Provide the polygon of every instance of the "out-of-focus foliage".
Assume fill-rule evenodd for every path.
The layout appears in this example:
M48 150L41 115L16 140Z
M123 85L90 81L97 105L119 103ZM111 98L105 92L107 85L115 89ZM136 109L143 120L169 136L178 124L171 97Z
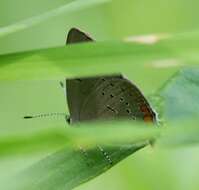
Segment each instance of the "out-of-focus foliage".
M92 0L31 1L19 0L11 2L3 0L0 4L0 73L0 189L40 189L44 190L69 189L89 180L107 170L105 174L75 189L81 190L88 189L127 189L153 190L166 189L179 190L188 189L195 190L199 188L198 179L199 175L198 122L199 104L198 97L199 93L198 86L199 37L198 26L198 1L189 2L184 0L165 1L161 0L147 1ZM137 85L147 97L159 115L159 127L147 126L142 124L123 121L119 122L87 123L71 128L66 122L64 117L58 116L28 120L24 120L22 116L46 113L68 113L65 95L58 82L68 77L103 74L114 72L121 72ZM67 31L74 26L89 32L98 41L110 41L64 47ZM157 139L153 143L134 154L109 170L110 164L96 148L98 144L102 145L108 153L114 164L125 158L151 139ZM6 54L6 53L38 49L24 53ZM126 40L128 43L118 42L109 42L113 40ZM80 149L80 145L87 149L87 153ZM144 38L132 36L147 34ZM37 50L41 48L49 48L45 50ZM55 46L64 46L50 49Z

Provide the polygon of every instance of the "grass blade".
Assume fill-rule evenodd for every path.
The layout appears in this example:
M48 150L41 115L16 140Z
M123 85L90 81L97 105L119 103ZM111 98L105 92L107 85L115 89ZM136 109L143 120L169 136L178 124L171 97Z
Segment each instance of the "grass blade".
M88 7L93 6L97 4L102 4L107 2L111 0L83 0L85 1L78 0L74 0L71 2L67 3L67 4L53 10L51 10L40 15L29 18L26 19L14 24L0 28L0 37L3 37L9 34L17 32L24 30L33 26L41 23L53 17L55 17L64 13L68 13L79 10L79 9L83 9Z

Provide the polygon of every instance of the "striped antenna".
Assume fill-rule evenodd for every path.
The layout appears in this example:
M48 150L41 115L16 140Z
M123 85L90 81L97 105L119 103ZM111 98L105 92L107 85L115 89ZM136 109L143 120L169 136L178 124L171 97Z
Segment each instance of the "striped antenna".
M60 116L64 116L67 122L70 123L70 119L69 115L68 115L65 113L48 113L44 114L32 115L27 115L22 118L27 119L43 118L47 117Z

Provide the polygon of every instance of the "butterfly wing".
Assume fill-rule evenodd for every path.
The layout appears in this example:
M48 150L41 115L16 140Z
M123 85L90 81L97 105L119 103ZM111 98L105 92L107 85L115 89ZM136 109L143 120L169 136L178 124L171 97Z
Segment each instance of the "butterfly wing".
M113 75L109 76L105 76L95 77L76 79L66 79L67 93L67 99L71 117L73 123L81 121L86 121L100 119L104 120L107 119L111 119L124 118L148 121L152 122L155 121L155 114L148 102L139 89L133 84L129 80L125 79L122 75Z
M70 115L72 122L77 122L82 120L86 120L87 117L89 121L88 115L86 118L80 119L80 113L82 108L83 110L83 107L88 97L93 91L96 91L98 86L105 80L107 80L104 78L119 78L122 76L120 75L111 75L113 76L103 77L104 76L96 77L92 77L77 79L66 79L66 89L67 99ZM98 109L94 106L97 104L92 104L94 105L90 108L93 109ZM94 117L90 117L91 120ZM95 100L92 101L95 102Z
M70 30L67 37L66 44L79 43L85 42L89 42L94 41L90 36L89 38L89 35L83 32L76 28L74 28L70 29Z
M127 117L133 119L139 119L147 121L155 121L155 114L150 106L148 102L141 92L136 86L126 79L121 75L111 75L109 76L91 77L87 78L75 79L66 79L66 89L67 99L70 115L72 122L85 121L89 120L102 119L109 119ZM73 27L68 34L67 40L67 44L73 43L86 42L93 41L93 39L83 32Z
M149 121L155 121L155 114L146 100L139 90L131 83L120 75L112 75L110 76L105 76L88 78L72 79L66 79L66 89L67 99L70 115L70 123L73 123L83 121L87 121L97 119L109 119L125 117L136 119L137 118L144 119L144 121L147 117ZM83 32L82 32L74 28L70 30L67 39L67 44L83 42L89 42L94 40ZM107 164L112 166L112 156L113 155L109 156L110 153L106 146L106 150L99 146L96 148L91 149L95 154L100 151L107 162ZM127 153L129 154L132 153L146 145L145 143L140 145L135 149L134 145L130 145L131 149L125 150L119 146L114 151L114 156L118 150L124 151L123 155ZM141 98L140 102L142 102L144 106L138 106L139 98L140 96ZM135 93L132 97L127 95L130 91ZM96 157L93 159L89 153L89 157L87 159L95 160ZM130 113L129 107L133 109ZM128 105L124 103L129 101ZM83 150L83 154L85 154L85 150ZM122 88L123 84L125 88ZM129 106L127 111L127 106Z

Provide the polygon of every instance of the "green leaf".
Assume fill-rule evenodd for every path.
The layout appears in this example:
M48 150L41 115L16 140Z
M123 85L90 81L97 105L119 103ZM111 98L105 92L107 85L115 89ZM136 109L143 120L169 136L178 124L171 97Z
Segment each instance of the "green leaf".
M84 182L95 177L103 172L107 170L118 162L142 147L143 145L140 144L123 147L117 146L108 148L104 148L104 149L111 160L111 164L109 161L102 153L99 148L88 150L83 150L75 148L71 150L70 148L65 149L58 152L44 159L27 170L22 174L14 179L12 186L16 189L46 189L51 190L60 189L71 189ZM15 180L21 180L17 182Z
M84 2L80 0L74 0L70 2L69 2L66 4L54 9L44 13L40 15L29 18L28 18L17 23L11 24L13 25L5 26L0 28L0 37L3 37L9 34L21 31L25 29L29 28L33 26L41 23L47 20L62 14L64 13L68 13L82 9L98 4L106 3L107 2L111 0L84 0Z
M186 120L186 118L194 117L197 118L199 113L199 105L198 100L199 94L199 90L198 86L199 82L199 71L197 67L193 67L195 68L187 68L182 70L175 75L168 81L166 85L162 90L161 95L164 99L165 109L164 117L168 120L176 119L179 120Z
M189 33L181 35L171 36L166 39L159 39L160 41L154 44L125 43L116 43L112 42L108 43L95 43L63 47L35 51L15 54L0 56L1 67L0 74L0 80L21 80L62 79L69 77L91 75L106 73L120 72L127 76L130 80L134 81L145 91L153 92L165 83L165 81L177 71L184 66L197 64L198 58L198 35ZM141 77L145 74L145 78Z
M169 95L171 94L183 84L189 86L190 82L195 81L192 89L183 91L184 97L191 92L197 95L197 73L189 72L182 76L170 81L169 80L175 73L183 68L187 68L194 65L197 69L199 47L198 42L199 36L197 31L192 33L180 34L162 39L153 44L139 44L142 42L124 43L113 43L115 42L77 45L8 55L0 55L0 88L2 93L0 93L2 130L0 145L3 148L1 154L8 157L13 155L18 152L20 154L36 154L41 151L44 157L48 154L53 154L38 161L34 161L32 166L25 168L14 177L13 182L15 189L70 189L102 173L124 158L133 153L158 137L157 145L167 145L168 141L174 144L187 144L197 131L195 118L190 124L191 130L187 134L187 125L175 132L173 126L181 126L181 122L171 123L167 123L165 116L165 106L168 114L173 109ZM121 122L82 124L76 128L71 128L67 125L64 116L56 119L48 118L42 118L31 120L24 120L22 116L31 114L35 115L45 113L67 113L67 108L64 94L59 86L59 80L63 80L67 77L94 75L114 72L120 72L124 74L140 88L146 96L150 96L150 100L155 108L162 113L160 118L164 120L165 129L155 127L141 128L144 126L136 123L119 123ZM163 107L159 106L161 102L154 100L162 94ZM189 80L185 82L183 77L189 75ZM166 82L171 86L168 91ZM175 141L176 136L180 137L185 136ZM193 104L191 97L189 97L190 104ZM97 146L102 146L104 152ZM175 108L180 108L178 103ZM77 147L82 145L82 150ZM7 186L11 184L5 182ZM165 89L161 87L164 85Z

